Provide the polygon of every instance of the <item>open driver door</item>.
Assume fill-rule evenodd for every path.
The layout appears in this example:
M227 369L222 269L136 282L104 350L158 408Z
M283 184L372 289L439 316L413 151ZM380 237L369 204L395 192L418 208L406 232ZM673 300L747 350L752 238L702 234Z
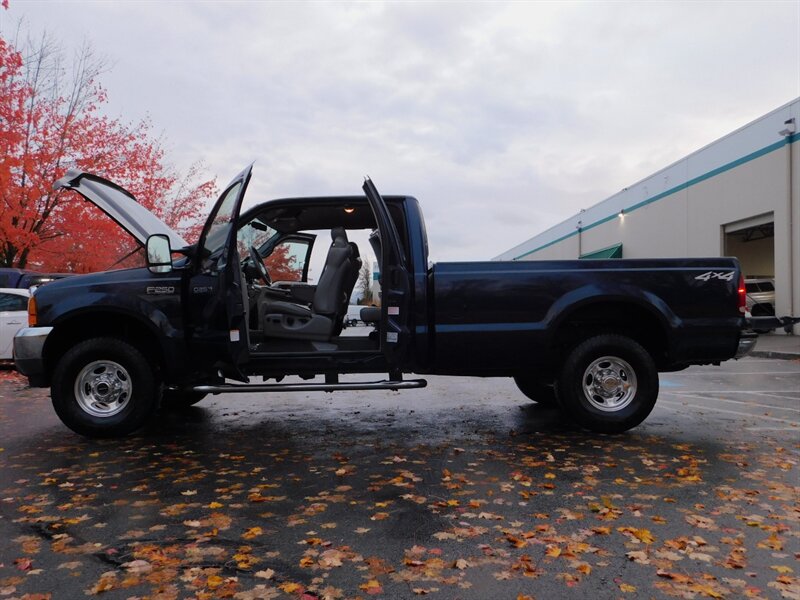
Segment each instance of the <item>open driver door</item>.
M247 382L247 378L239 367L249 359L249 344L246 291L237 244L237 225L245 192L251 176L252 164L233 179L221 195L204 226L195 251L183 296L186 308L188 340L199 369L221 372L224 377Z

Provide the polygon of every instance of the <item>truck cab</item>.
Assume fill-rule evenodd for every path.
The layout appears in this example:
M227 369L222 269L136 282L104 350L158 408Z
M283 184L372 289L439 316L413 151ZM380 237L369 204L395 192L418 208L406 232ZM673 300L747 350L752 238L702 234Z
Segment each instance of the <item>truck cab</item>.
M71 428L88 435L116 435L136 429L161 400L190 405L209 393L235 390L237 381L253 392L287 389L286 384L251 384L251 377L260 376L263 382L295 374L306 380L324 374L326 383L302 383L292 389L395 389L424 386L424 380L403 381L401 374L412 349L409 328L414 326L413 293L407 264L424 265L427 258L408 251L409 240L420 242L425 228L411 234L405 224L422 219L417 201L400 195L383 199L369 179L364 182L364 196L281 199L263 203L243 213L241 207L253 168L247 167L225 188L212 210L196 244L189 244L135 201L123 188L94 175L71 170L56 186L75 191L104 210L142 244L147 259L145 267L73 277L37 291L31 302L31 326L20 332L15 342L18 367L35 386L51 386L56 412ZM383 277L380 312L375 335L341 336L349 300L361 266L360 249L347 235L361 231L368 237ZM133 374L138 371L152 400L137 418L130 417ZM339 383L340 373L386 372L387 380L355 384ZM317 282L308 279L312 248L322 246L326 253ZM332 238L324 241L310 231L327 231ZM284 276L273 282L269 264Z

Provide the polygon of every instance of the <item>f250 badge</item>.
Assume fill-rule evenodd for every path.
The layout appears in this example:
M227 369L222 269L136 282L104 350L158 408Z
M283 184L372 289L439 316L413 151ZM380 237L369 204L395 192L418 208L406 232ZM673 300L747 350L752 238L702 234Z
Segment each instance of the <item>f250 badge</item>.
M175 293L175 286L148 286L146 289L146 295L166 295Z
M712 279L727 281L732 281L734 277L734 271L722 272L718 272L710 271L697 276L693 279L700 280L706 282Z

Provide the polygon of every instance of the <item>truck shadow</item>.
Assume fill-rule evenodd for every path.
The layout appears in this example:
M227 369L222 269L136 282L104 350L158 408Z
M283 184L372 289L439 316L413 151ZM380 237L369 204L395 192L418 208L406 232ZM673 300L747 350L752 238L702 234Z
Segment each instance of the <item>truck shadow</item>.
M154 418L136 435L154 439L179 435L202 435L224 432L228 435L257 436L263 434L274 435L279 432L281 437L315 438L359 439L364 436L379 435L387 440L405 441L454 440L461 436L496 436L541 433L581 432L558 409L529 402L501 407L469 404L438 409L413 405L411 409L395 403L372 401L365 405L349 404L342 405L330 400L322 404L303 401L295 403L283 402L275 406L258 401L226 402L211 399L189 407L162 407Z

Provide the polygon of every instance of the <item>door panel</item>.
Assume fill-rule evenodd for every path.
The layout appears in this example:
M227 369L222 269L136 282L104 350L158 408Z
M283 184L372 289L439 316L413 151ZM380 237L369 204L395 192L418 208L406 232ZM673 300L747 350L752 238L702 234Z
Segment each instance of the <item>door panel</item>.
M227 377L242 380L247 380L239 368L249 358L249 338L248 334L246 289L237 248L236 227L244 195L251 175L252 165L237 176L226 188L211 213L200 236L184 294L184 304L187 308L187 316L189 341L200 368L219 370Z
M398 233L385 202L370 179L366 179L363 188L375 217L381 237L382 254L380 267L382 296L381 305L380 350L385 356L390 369L401 369L410 341L410 333L408 327L411 305L409 276L405 258L405 253Z
M19 330L27 325L27 305L28 299L27 295L7 292L0 292L0 359L10 359L12 355L13 343L13 338Z
M11 346L13 338L12 327L8 322L9 318L5 312L0 312L0 359L10 358L11 354Z
M5 359L10 359L12 354L13 339L18 331L27 325L27 312L10 311L8 312L0 312L0 358Z

